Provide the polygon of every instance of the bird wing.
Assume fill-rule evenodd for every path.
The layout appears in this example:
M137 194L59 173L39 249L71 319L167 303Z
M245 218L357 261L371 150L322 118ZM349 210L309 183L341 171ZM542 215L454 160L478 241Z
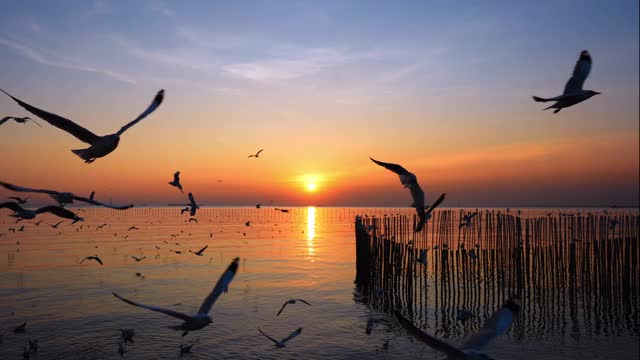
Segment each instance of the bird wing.
M205 251L208 247L208 245L206 245L206 246L199 250L198 253L201 253Z
M192 193L188 193L188 197L190 202L191 207L197 207L197 205L195 201L194 196L193 197Z
M491 342L492 340L506 332L511 325L513 320L513 313L509 308L503 307L496 312L489 318L478 332L471 336L463 343L462 348L464 350L474 350L479 351Z
M256 153L256 157L262 152L265 150L263 149L260 150Z
M152 311L164 313L164 314L186 321L190 321L191 317L183 313L182 313L168 309L152 306L141 304L127 299L115 293L112 293L115 297L131 305L147 309Z
M306 304L310 306L312 306L310 303L302 299L296 299L296 301L299 301Z
M301 334L302 330L302 328L298 328L298 329L291 333L290 335L280 341L283 343L283 344Z
M373 162L395 173L399 175L406 175L411 174L411 173L401 166L397 164L381 162L376 160L372 158L370 158Z
M96 260L96 261L102 265L103 265L103 263L101 259L99 257L95 256L96 257L92 257L92 259Z
M223 274L222 274L211 293L206 298L198 311L199 314L207 314L210 310L219 296L227 289L230 283L235 275L237 271L239 260L237 256L231 263Z
M50 205L48 206L42 207L36 210L36 213L40 214L41 213L48 212L57 216L60 217L69 219L74 220L79 218L79 216L71 211L62 207L54 205Z
M24 102L14 97L5 91L0 89L3 92L28 111L44 120L53 126L65 131L86 143L91 144L98 140L100 137L96 135L87 129L77 124L71 120L67 119L55 114L42 110Z
M179 178L180 174L180 171L178 171L174 173L173 178L174 179L173 182L177 184L178 184L180 180Z
M43 193L51 195L60 195L61 193L56 191L43 189L35 189L31 188L21 187L15 185L0 181L0 186L2 186L7 189L10 190L18 192L30 192Z
M141 114L135 119L124 126L117 132L117 135L121 135L128 129L143 119L154 111L159 107L163 100L164 96L164 90L160 90L157 94L152 102L148 108Z
M592 60L588 50L582 51L578 60L574 68L572 76L565 85L564 94L569 94L577 92L582 90L583 85L590 72L592 64Z
M431 347L438 351L445 353L451 357L455 357L464 358L464 352L450 344L427 333L417 327L410 321L406 318L398 311L396 309L395 314L397 318L398 318L405 329L419 340L424 342Z
M16 202L3 202L5 203L0 203L0 208L7 208L15 212L20 212L25 210Z
M279 316L283 311L289 302L288 300L282 305L281 309L278 312L276 316Z
M261 334L272 341L273 342L277 344L280 343L277 340L271 337L265 333L259 328L258 328Z
M51 226L56 226L56 227L60 225L60 224L64 222L62 221L59 222L54 225Z
M429 214L438 206L444 201L446 197L446 193L442 193L439 198L427 209L426 214Z
M133 204L125 205L112 205L103 203L90 198L83 197L74 195L73 197L74 199L75 200L84 202L99 206L101 206L113 209L120 210L125 210L133 207L134 205Z
M0 120L0 125L4 124L4 123L13 118L12 116L8 116L6 117L5 117L1 119Z

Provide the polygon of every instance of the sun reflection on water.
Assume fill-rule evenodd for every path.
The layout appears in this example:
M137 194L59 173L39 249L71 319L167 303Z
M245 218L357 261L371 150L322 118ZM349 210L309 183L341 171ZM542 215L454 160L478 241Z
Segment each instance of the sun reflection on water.
M307 251L309 256L313 256L315 253L314 245L315 231L315 212L316 208L312 206L307 208Z

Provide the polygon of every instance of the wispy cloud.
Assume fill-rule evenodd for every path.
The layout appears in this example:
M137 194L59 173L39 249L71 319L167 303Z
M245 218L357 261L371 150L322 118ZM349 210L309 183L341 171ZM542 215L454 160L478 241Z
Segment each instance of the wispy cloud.
M12 49L26 57L36 62L49 66L65 69L101 74L109 77L118 81L134 84L137 82L129 77L123 74L109 70L98 68L87 64L83 64L76 61L70 60L49 52L46 53L40 50L38 50L18 41L13 40L4 36L0 35L0 45L3 45Z

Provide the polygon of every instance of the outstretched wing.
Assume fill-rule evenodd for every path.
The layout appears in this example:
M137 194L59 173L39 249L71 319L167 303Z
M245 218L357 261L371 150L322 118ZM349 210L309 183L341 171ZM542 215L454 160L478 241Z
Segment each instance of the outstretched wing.
M69 210L59 206L54 205L50 205L48 206L42 207L36 210L36 213L40 214L41 213L48 212L62 218L72 219L71 220L81 219L78 215Z
M279 316L283 311L289 302L290 301L286 301L282 306L280 310L278 312L276 316Z
M409 320L403 316L400 312L396 310L395 313L396 317L398 318L405 329L419 340L424 342L431 347L438 351L445 353L450 357L463 358L465 356L464 352L458 349L452 345L429 334L425 332L417 327Z
M296 299L296 300L306 304L310 306L312 306L310 303L302 299Z
M4 124L6 122L11 119L13 119L13 117L12 116L8 116L6 117L5 117L1 119L0 120L0 125Z
M266 334L258 327L259 330L262 335L269 339L276 344L280 343L279 342L273 338Z
M198 253L200 253L200 254L205 251L208 247L208 245L206 245L206 246L199 250Z
M237 271L239 260L237 256L231 263L223 274L222 274L211 293L206 298L198 311L199 314L207 314L210 310L217 299L228 287L230 283L235 275Z
M406 175L411 174L411 173L401 166L397 164L390 163L386 163L381 161L378 161L372 158L370 158L373 162L395 173L399 175Z
M582 90L583 85L590 72L592 64L592 60L590 55L587 50L583 50L580 55L579 59L576 63L572 76L567 82L564 90L564 94L570 94Z
M99 257L95 256L96 257L92 257L92 259L96 260L100 265L103 265L103 263L101 259Z
M262 152L265 150L263 149L260 150L256 153L256 157Z
M116 293L112 293L115 297L131 305L147 309L153 311L162 313L186 321L190 321L191 317L185 314L175 311L158 307L146 305L138 303L132 301L122 297Z
M121 135L123 133L128 129L143 119L154 111L159 107L163 100L164 96L164 90L160 90L157 94L152 102L148 108L141 114L135 119L124 126L117 132L117 135Z
M20 212L25 210L16 202L3 202L5 203L0 203L0 208L7 208L15 212Z
M9 190L15 191L18 192L30 192L43 193L51 195L58 195L61 193L56 191L43 189L35 189L31 188L21 187L15 185L0 181L0 186L1 186Z
M487 345L497 337L505 333L512 324L514 315L513 310L506 306L504 306L496 312L487 320L482 328L476 333L468 338L462 345L462 349L467 350L474 350L479 351Z
M35 107L20 100L14 97L5 91L0 89L3 92L28 111L44 120L50 124L60 129L65 131L74 136L83 142L91 144L98 140L100 137L83 127L70 120Z
M299 328L293 332L288 336L280 341L283 343L285 343L290 340L301 334L302 330L302 328Z

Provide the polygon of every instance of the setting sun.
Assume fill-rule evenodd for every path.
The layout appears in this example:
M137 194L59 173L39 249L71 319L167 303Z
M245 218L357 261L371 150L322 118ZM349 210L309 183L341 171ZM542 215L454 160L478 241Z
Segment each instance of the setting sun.
M315 174L305 174L301 176L300 175L299 180L302 185L307 192L313 192L317 191L320 183L322 183L323 179L319 175Z
M308 182L305 186L307 191L312 192L314 192L317 188L317 184L313 182L309 183Z

